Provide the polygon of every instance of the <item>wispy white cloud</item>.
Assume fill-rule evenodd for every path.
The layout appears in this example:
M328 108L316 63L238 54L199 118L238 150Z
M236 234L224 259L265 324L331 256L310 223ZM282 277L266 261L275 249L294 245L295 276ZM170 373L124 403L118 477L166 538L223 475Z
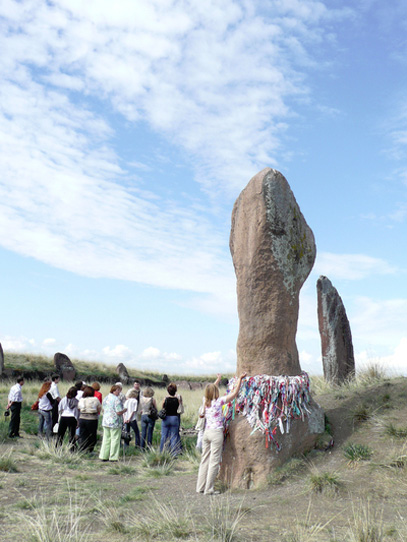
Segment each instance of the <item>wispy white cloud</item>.
M27 352L31 351L37 347L35 339L30 339L24 336L19 337L3 336L1 342L3 351L18 352Z
M132 354L132 353L131 349L124 345L120 344L121 345L117 345L114 347L110 347L108 346L103 348L102 351L103 355L112 360L118 360L129 359L129 358Z
M354 336L354 342L359 341L366 345L373 347L380 347L391 348L400 341L405 334L407 313L407 299L401 298L383 300L358 296L353 300L351 313L350 317L352 332Z
M188 152L197 179L220 207L247 182L257 170L274 163L274 153L281 147L285 121L293 112L287 100L307 93L303 68L313 62L311 48L324 36L324 27L334 18L349 16L348 12L328 10L321 1L271 2L266 11L263 5L227 0L207 3L163 1L84 2L63 0L52 3L30 0L20 3L8 0L1 4L0 113L0 166L3 174L0 183L0 220L1 242L4 247L85 276L120 278L168 288L178 288L211 294L204 303L210 311L214 295L223 307L234 295L233 272L225 252L227 232L214 226L215 220L206 198L187 204L163 196L162 174L134 150L132 159L122 157L117 126L124 120L137 128L139 121Z
M338 254L326 252L318 254L314 269L314 272L332 279L360 280L373 275L390 275L397 273L397 268L382 259L363 254Z
M56 344L56 339L54 338L47 338L43 340L42 344L44 347L48 347L53 346Z
M362 351L357 354L356 357L357 368L361 370L365 369L370 366L375 365L384 370L389 376L393 376L395 374L399 374L407 376L407 337L403 337L394 349L389 355L372 355L372 352L368 351Z

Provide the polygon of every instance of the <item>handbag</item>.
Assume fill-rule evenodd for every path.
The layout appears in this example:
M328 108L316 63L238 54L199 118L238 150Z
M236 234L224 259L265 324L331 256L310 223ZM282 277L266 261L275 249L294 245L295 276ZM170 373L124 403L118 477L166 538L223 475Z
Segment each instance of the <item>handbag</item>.
M35 401L31 407L31 410L34 411L38 410L39 408L39 400Z
M184 408L181 396L177 396L179 403L177 410L177 414L183 414L184 412Z
M203 405L199 408L198 413L198 418L197 422L195 426L195 430L199 431L203 431L205 428L206 421L205 414L205 408Z
M167 414L166 410L167 409L163 408L158 412L158 417L163 420L166 418Z
M130 430L127 430L127 424L124 424L122 427L121 437L127 445L128 444L129 444L132 438Z
M156 407L152 404L151 403L150 412L148 415L149 418L154 421L158 419L158 412Z

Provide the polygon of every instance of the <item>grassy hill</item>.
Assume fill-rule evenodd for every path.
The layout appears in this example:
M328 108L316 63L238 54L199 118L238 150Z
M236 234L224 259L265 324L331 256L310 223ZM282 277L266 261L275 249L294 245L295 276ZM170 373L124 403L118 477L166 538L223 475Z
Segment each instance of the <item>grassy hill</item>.
M320 378L311 378L312 393L327 415L326 432L316 449L305 455L294 457L270 476L266 486L252 490L224 491L220 496L208 497L194 493L199 455L194 451L195 438L190 436L183 437L184 455L175 461L155 450L143 454L132 449L115 465L101 463L97 459L70 453L66 448L59 452L27 432L17 443L4 437L5 422L0 420L0 542L22 541L54 542L57 527L61 541L80 542L87 540L119 542L163 540L167 541L280 542L407 542L407 378L387 378L377 370L372 370L346 385L332 388ZM199 390L186 396L187 418L192 426L203 393ZM0 405L4 402L7 386L0 386ZM39 385L28 384L25 394L34 393ZM157 423L154 444L159 442L160 427Z
M14 376L17 374L22 374L31 379L35 379L37 373L41 379L55 371L53 359L45 356L26 353L10 353L4 352L5 368L10 377ZM77 372L77 379L94 380L114 382L117 378L116 365L109 365L98 362L93 362L76 359L71 359L72 362ZM147 379L154 383L162 382L162 375L155 371L143 371L135 368L127 367L128 372L131 378ZM166 373L170 380L205 381L213 378L206 376L190 376L171 374Z

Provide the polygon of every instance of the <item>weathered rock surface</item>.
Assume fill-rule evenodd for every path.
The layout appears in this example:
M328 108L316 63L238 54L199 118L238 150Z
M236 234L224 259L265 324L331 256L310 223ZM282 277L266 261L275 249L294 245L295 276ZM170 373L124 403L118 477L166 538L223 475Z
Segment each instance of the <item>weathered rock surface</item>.
M320 276L317 282L318 312L318 321L321 340L321 345L324 377L328 381L338 384L342 383L355 375L355 363L351 331L349 322L343 302L336 289L328 278L324 276Z
M268 167L254 176L238 198L233 208L230 247L237 279L238 310L240 325L237 347L237 375L244 371L251 375L299 375L301 371L295 338L297 329L300 289L311 271L316 255L314 236L303 216L288 183L282 174ZM283 450L277 453L273 445L266 448L264 435L257 432L250 436L251 428L246 419L240 416L230 425L230 434L225 445L220 476L229 486L247 488L265 483L270 472L294 454L312 448L318 435L324 431L324 415L317 403L312 403L311 414L305 421L293 420L289 434L277 435Z
M5 369L4 364L4 356L3 349L1 343L0 344L0 376L2 376L4 372Z
M120 381L124 384L128 385L131 379L126 367L123 363L121 363L116 367L116 371L119 377Z
M278 171L267 168L252 178L235 203L232 215L230 246L237 279L237 290L240 327L237 345L237 372L246 371L250 374L295 375L301 372L295 338L297 327L299 304L299 293L314 264L316 253L314 237L302 214L286 179Z
M54 365L57 373L61 375L62 379L68 381L73 381L76 375L76 371L74 366L68 356L62 353L55 353L54 358Z

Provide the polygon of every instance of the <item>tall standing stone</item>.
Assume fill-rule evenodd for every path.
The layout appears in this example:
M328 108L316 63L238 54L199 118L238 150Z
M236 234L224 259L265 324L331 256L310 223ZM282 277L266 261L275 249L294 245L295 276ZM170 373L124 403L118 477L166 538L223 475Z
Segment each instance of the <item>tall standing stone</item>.
M54 358L54 365L57 373L61 375L62 379L68 381L73 381L76 375L76 371L74 366L68 356L62 353L55 353Z
M252 178L235 203L232 215L230 246L237 279L237 292L240 327L237 345L237 373L245 370L250 374L295 375L301 372L295 339L298 319L300 289L311 271L316 255L314 236L303 216L286 179L276 170L266 168Z
M299 375L301 371L295 338L297 329L300 290L315 263L316 251L314 237L302 214L288 183L282 174L275 170L266 168L254 176L238 198L233 208L230 247L237 279L237 292L240 327L237 345L237 374L245 371L250 375ZM305 421L293 420L290 433L279 436L282 446L281 452L277 453L273 447L266 448L264 436L258 432L252 434L248 421L240 416L230 425L230 437L226 442L222 463L221 476L232 487L253 487L265 482L270 471L292 455L313 446L317 434L323 431L324 417L321 409L314 402L310 414Z
M355 363L351 331L349 322L343 302L336 289L328 278L324 276L320 276L317 282L318 312L318 321L321 340L321 345L324 376L326 380L336 384L340 384L352 377L355 373Z

